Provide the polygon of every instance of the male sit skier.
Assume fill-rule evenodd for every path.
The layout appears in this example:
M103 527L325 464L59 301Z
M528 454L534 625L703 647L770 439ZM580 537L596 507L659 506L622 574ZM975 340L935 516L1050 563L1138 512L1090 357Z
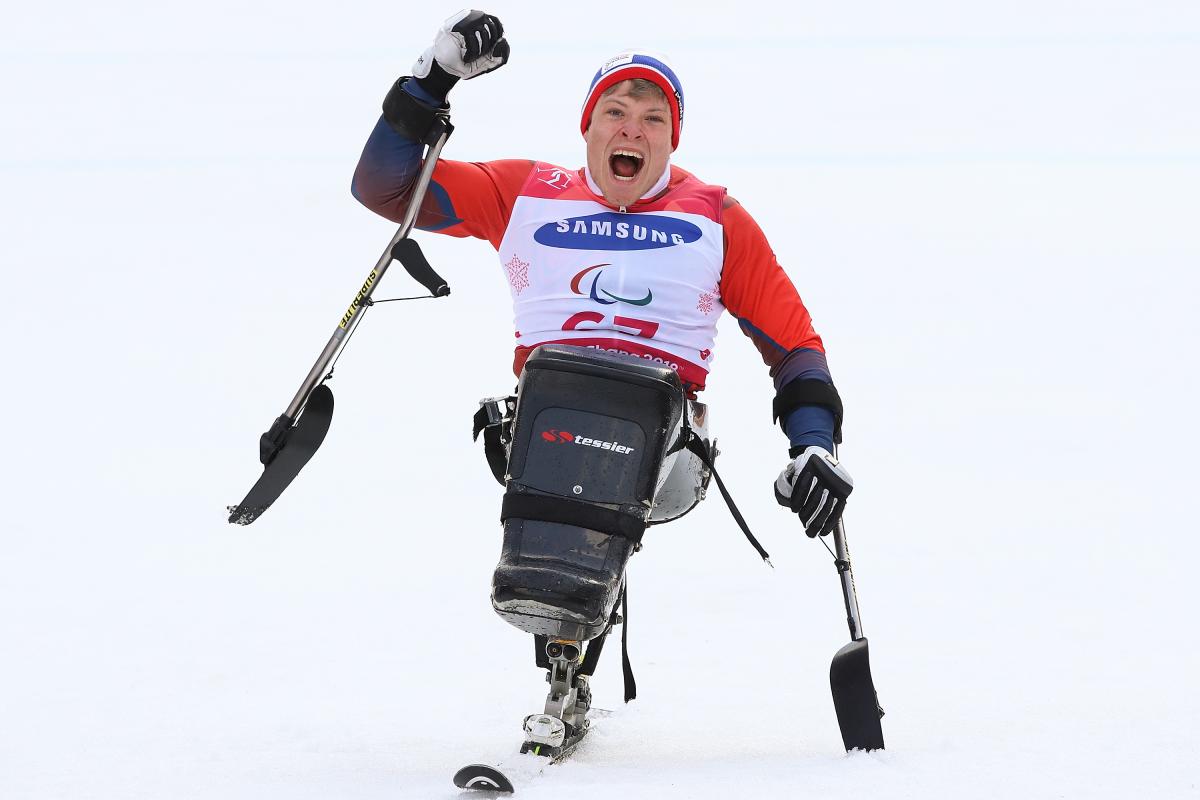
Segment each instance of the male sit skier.
M798 514L808 536L826 535L836 527L854 483L832 454L840 433L841 402L832 382L821 340L802 301L752 216L721 187L707 184L669 161L678 144L685 110L681 81L663 59L641 52L626 52L606 62L592 79L584 98L580 125L586 147L586 166L576 170L525 159L473 163L439 160L415 226L420 229L454 236L487 239L496 249L510 286L517 341L513 371L519 376L534 350L544 345L571 345L627 355L676 371L689 398L704 389L719 316L728 309L761 353L775 384L774 413L789 440L791 460L773 483L778 502ZM447 20L409 75L396 81L383 102L383 114L367 141L353 179L353 195L368 208L393 221L402 220L419 168L424 141L457 80L474 78L504 66L511 52L499 19L483 12L467 9Z

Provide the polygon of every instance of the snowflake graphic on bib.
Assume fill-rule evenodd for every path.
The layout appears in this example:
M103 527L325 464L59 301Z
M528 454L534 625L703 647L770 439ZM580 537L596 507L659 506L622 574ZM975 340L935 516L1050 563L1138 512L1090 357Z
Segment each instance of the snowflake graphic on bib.
M530 286L528 274L529 263L522 261L514 254L513 258L505 264L506 271L510 285L515 293L519 295L522 291Z

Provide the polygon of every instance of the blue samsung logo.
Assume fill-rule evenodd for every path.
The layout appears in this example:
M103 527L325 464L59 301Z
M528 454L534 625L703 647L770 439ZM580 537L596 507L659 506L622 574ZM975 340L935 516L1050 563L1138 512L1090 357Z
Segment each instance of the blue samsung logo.
M625 214L607 212L588 216L569 218L543 225L533 234L536 242L550 247L579 250L621 251L655 249L690 243L702 238L702 232L696 225L680 219L649 214Z

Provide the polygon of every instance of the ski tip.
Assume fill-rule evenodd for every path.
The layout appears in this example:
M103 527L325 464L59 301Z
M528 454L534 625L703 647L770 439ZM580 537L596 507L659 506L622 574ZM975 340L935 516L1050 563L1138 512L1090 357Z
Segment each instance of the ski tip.
M499 771L493 767L482 764L471 764L463 767L455 774L453 780L455 785L460 788L487 792L511 794L515 791L511 782Z

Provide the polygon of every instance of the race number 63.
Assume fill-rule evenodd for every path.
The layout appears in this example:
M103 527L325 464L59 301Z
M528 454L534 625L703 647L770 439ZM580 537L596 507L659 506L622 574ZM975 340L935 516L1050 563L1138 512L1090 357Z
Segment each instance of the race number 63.
M574 314L562 324L562 330L567 331L586 330L604 327L612 327L645 338L653 338L659 329L660 323L654 322L618 315L613 317L611 326L602 326L606 319L606 315L595 311L585 311Z

